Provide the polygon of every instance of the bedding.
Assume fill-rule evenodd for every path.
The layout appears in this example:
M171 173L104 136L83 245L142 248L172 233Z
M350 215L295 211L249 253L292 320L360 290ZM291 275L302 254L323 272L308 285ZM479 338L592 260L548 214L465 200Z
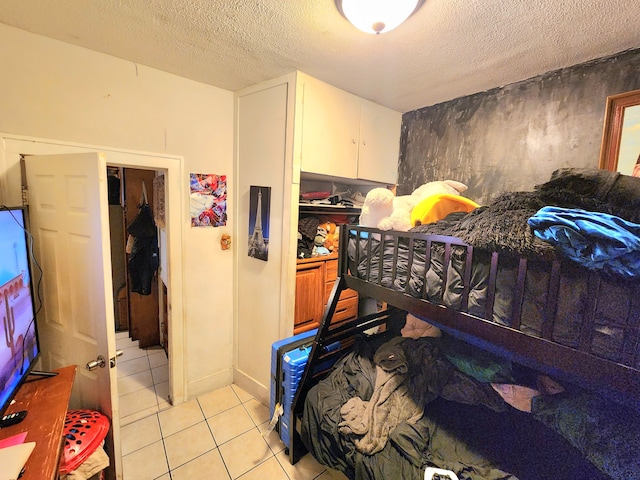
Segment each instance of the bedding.
M532 404L532 414L534 418L560 434L565 438L599 469L613 478L630 480L640 478L640 416L638 412L584 390L575 389L562 394L534 398Z
M349 479L368 480L388 478L422 479L427 466L453 471L460 479L495 480L578 478L601 479L606 478L596 467L578 456L581 433L576 429L570 443L543 424L553 427L556 410L553 401L539 401L536 415L545 421L512 409L495 393L488 383L480 381L456 367L448 358L458 359L480 378L486 380L505 379L505 361L482 352L470 351L467 345L445 335L440 338L407 339L400 337L382 343L378 340L359 340L353 350L337 362L329 376L310 389L306 397L301 427L302 441L319 463L344 472ZM393 368L405 371L405 380L410 387L404 394L412 397L414 408L420 401L422 410L417 419L413 408L401 415L402 409L392 410L397 418L387 424L388 433L373 452L358 442L362 437L344 429L345 405L375 401L382 364L392 358ZM605 461L621 463L632 450L627 447L621 455L606 450ZM521 374L509 368L509 378L514 382ZM592 459L598 452L596 442L591 440ZM493 379L490 372L501 372Z
M599 270L610 275L630 279L640 276L640 225L626 221L622 218L602 213L556 207L543 207L527 221L536 236L551 244L559 247L562 255L591 270Z
M460 442L455 442L430 418L422 415L425 405L437 397L434 391L465 403L485 403L497 409L504 409L504 404L488 385L482 385L457 371L438 351L431 340L416 340L399 338L382 344L376 353L378 362L384 359L402 356L407 386L404 390L405 404L412 403L412 408L404 412L405 417L396 409L389 410L383 402L381 409L395 414L394 422L387 418L388 434L376 444L376 450L370 448L370 441L363 445L360 441L364 436L344 427L345 407L356 401L365 402L377 398L376 379L382 369L376 369L376 361L356 348L337 363L328 377L310 390L306 398L302 426L302 440L318 461L327 466L343 471L349 478L366 479L398 478L407 479L422 479L427 465L456 471L460 479L518 479L493 467L489 461ZM415 405L421 406L419 416L415 411Z
M640 358L629 346L637 341L638 331L630 326L638 323L638 312L627 302L612 302L611 299L632 298L637 290L637 273L640 256L639 226L630 222L640 220L640 209L629 208L629 204L640 206L640 179L629 179L615 172L565 169L555 172L550 181L531 192L510 192L498 196L495 201L470 213L458 212L438 222L418 226L402 237L383 232L368 234L353 229L349 231L348 254L350 272L358 278L512 328L535 337L543 337L570 348L579 348L596 356L636 368L640 367ZM601 234L599 246L583 247L583 261L578 263L575 242L572 255L564 252L529 225L530 219L537 226L542 215L563 212L565 220L572 217L569 212L585 212L584 208L592 208L592 218L609 220L609 234L616 225L618 236L605 245ZM462 241L449 246L443 241L429 241L421 234L452 236ZM492 251L499 254L495 279L491 279ZM583 268L596 251L600 268ZM556 302L549 326L545 327L550 300ZM517 283L522 267L522 259L527 262L522 283ZM590 316L595 308L595 319L591 321ZM555 279L554 269L562 273Z

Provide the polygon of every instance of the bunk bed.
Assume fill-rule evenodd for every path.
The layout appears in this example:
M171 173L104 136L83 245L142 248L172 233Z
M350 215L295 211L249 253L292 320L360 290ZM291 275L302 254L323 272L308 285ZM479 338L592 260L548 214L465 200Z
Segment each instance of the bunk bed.
M552 206L603 213L640 224L640 179L600 170L560 169L534 191L500 195L496 201L469 214L452 215L439 222L403 232L386 231L345 224L340 231L339 272L292 405L293 436L288 456L293 464L310 448L301 436L322 435L308 424L308 394L331 375L328 363L345 369L344 359L355 354L372 357L374 349L398 335L407 313L435 326L455 342L463 342L462 350L485 352L499 365L512 365L525 372L551 376L577 395L567 400L590 409L591 420L612 424L590 443L575 437L561 425L577 421L573 417L563 420L556 410L540 415L534 425L546 424L542 430L561 434L587 461L588 467L566 463L567 472L586 468L583 478L640 478L640 423L640 283L637 279L638 258L633 257L630 262L605 261L598 264L578 264L558 245L553 245L533 234L529 218L541 207ZM325 439L329 446L310 447L316 457L335 456L334 449L350 457L350 466L334 458L335 468L345 471L350 478L378 478L390 464L399 464L393 471L396 478L411 478L405 455L386 449L354 467L354 446ZM338 325L331 322L340 293L349 287L389 308ZM448 405L449 397L425 411L441 411L440 421L463 415L467 407L467 422L483 418L495 426L500 410L488 396L477 405ZM615 438L606 445L610 451L601 452L603 436L616 435L621 426L628 426L623 438ZM528 462L541 466L544 462L530 452ZM518 478L498 473L479 478ZM554 447L558 456L573 458L562 454L563 441ZM320 425L324 412L314 412ZM551 446L557 439L552 436L544 439ZM410 435L400 436L414 447ZM556 472L547 478L565 478ZM337 342L342 348L326 349ZM590 251L603 251L590 245ZM494 216L499 210L502 220ZM326 457L319 460L330 465Z

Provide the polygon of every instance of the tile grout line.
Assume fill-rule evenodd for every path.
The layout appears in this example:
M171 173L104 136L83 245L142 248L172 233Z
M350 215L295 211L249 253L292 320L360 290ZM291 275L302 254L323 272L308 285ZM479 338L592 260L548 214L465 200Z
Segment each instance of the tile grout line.
M232 479L231 474L226 462L219 447L220 447L210 426L205 413L200 402L196 396L196 401L202 413L208 428L211 434L219 454L221 460L229 478Z
M149 359L148 350L143 349L145 352L152 380L152 386L154 393L156 396L156 413L152 415L154 415L158 423L164 454L166 464L167 468L167 473L162 475L157 478L161 478L165 475L169 475L169 480L172 480L171 469L168 457L168 454L165 442L165 437L162 430L162 425L160 421L159 412L159 406L157 397L157 393L155 387L155 380L152 373L151 364Z
M165 442L165 438L162 432L162 425L160 421L159 415L157 412L155 415L158 422L164 454L166 464L167 468L167 474L169 475L169 479L171 480L172 476L171 475L171 467L168 458L168 454ZM162 478L165 474L164 474L157 478Z
M245 404L254 399L254 398L249 399L245 402L242 401L236 393L236 395L240 401L240 403L254 425L254 427L264 442L266 447L266 452L270 454L263 461L256 465L252 468L238 477L239 478L243 475L245 475L256 468L268 461L272 457L274 457L287 477L288 479L289 477L286 472L282 466L279 462L276 455L270 445L267 439L260 430L260 426L256 422L256 421L251 414ZM236 478L231 480L237 480Z

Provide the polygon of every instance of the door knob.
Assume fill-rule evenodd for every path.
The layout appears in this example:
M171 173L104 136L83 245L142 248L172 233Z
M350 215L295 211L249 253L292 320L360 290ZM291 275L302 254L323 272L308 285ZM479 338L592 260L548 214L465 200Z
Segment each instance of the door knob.
M117 364L117 363L116 359L124 354L123 350L117 350L114 357L110 358L110 368L114 368Z
M86 364L86 368L90 371L96 370L98 367L103 368L105 367L106 363L106 362L105 358L101 355L99 355L96 360L91 361Z

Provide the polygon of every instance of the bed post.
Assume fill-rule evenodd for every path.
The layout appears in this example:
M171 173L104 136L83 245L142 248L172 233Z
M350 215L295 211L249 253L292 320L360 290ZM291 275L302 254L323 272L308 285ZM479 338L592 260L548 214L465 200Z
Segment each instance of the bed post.
M303 455L306 451L300 435L301 416L307 391L312 387L313 368L316 364L318 359L322 353L322 339L326 337L341 293L346 287L343 273L346 268L346 263L343 259L346 255L339 254L338 275L327 304L319 327L313 342L311 350L309 354L306 366L294 397L291 409L291 438L289 452L289 459L292 465L296 463ZM347 234L340 231L339 252L346 252L347 245L346 238Z
M339 233L338 258L338 268L337 277L342 278L348 270L347 260L349 255L346 255L348 244L348 236L349 232L348 225L341 225Z

